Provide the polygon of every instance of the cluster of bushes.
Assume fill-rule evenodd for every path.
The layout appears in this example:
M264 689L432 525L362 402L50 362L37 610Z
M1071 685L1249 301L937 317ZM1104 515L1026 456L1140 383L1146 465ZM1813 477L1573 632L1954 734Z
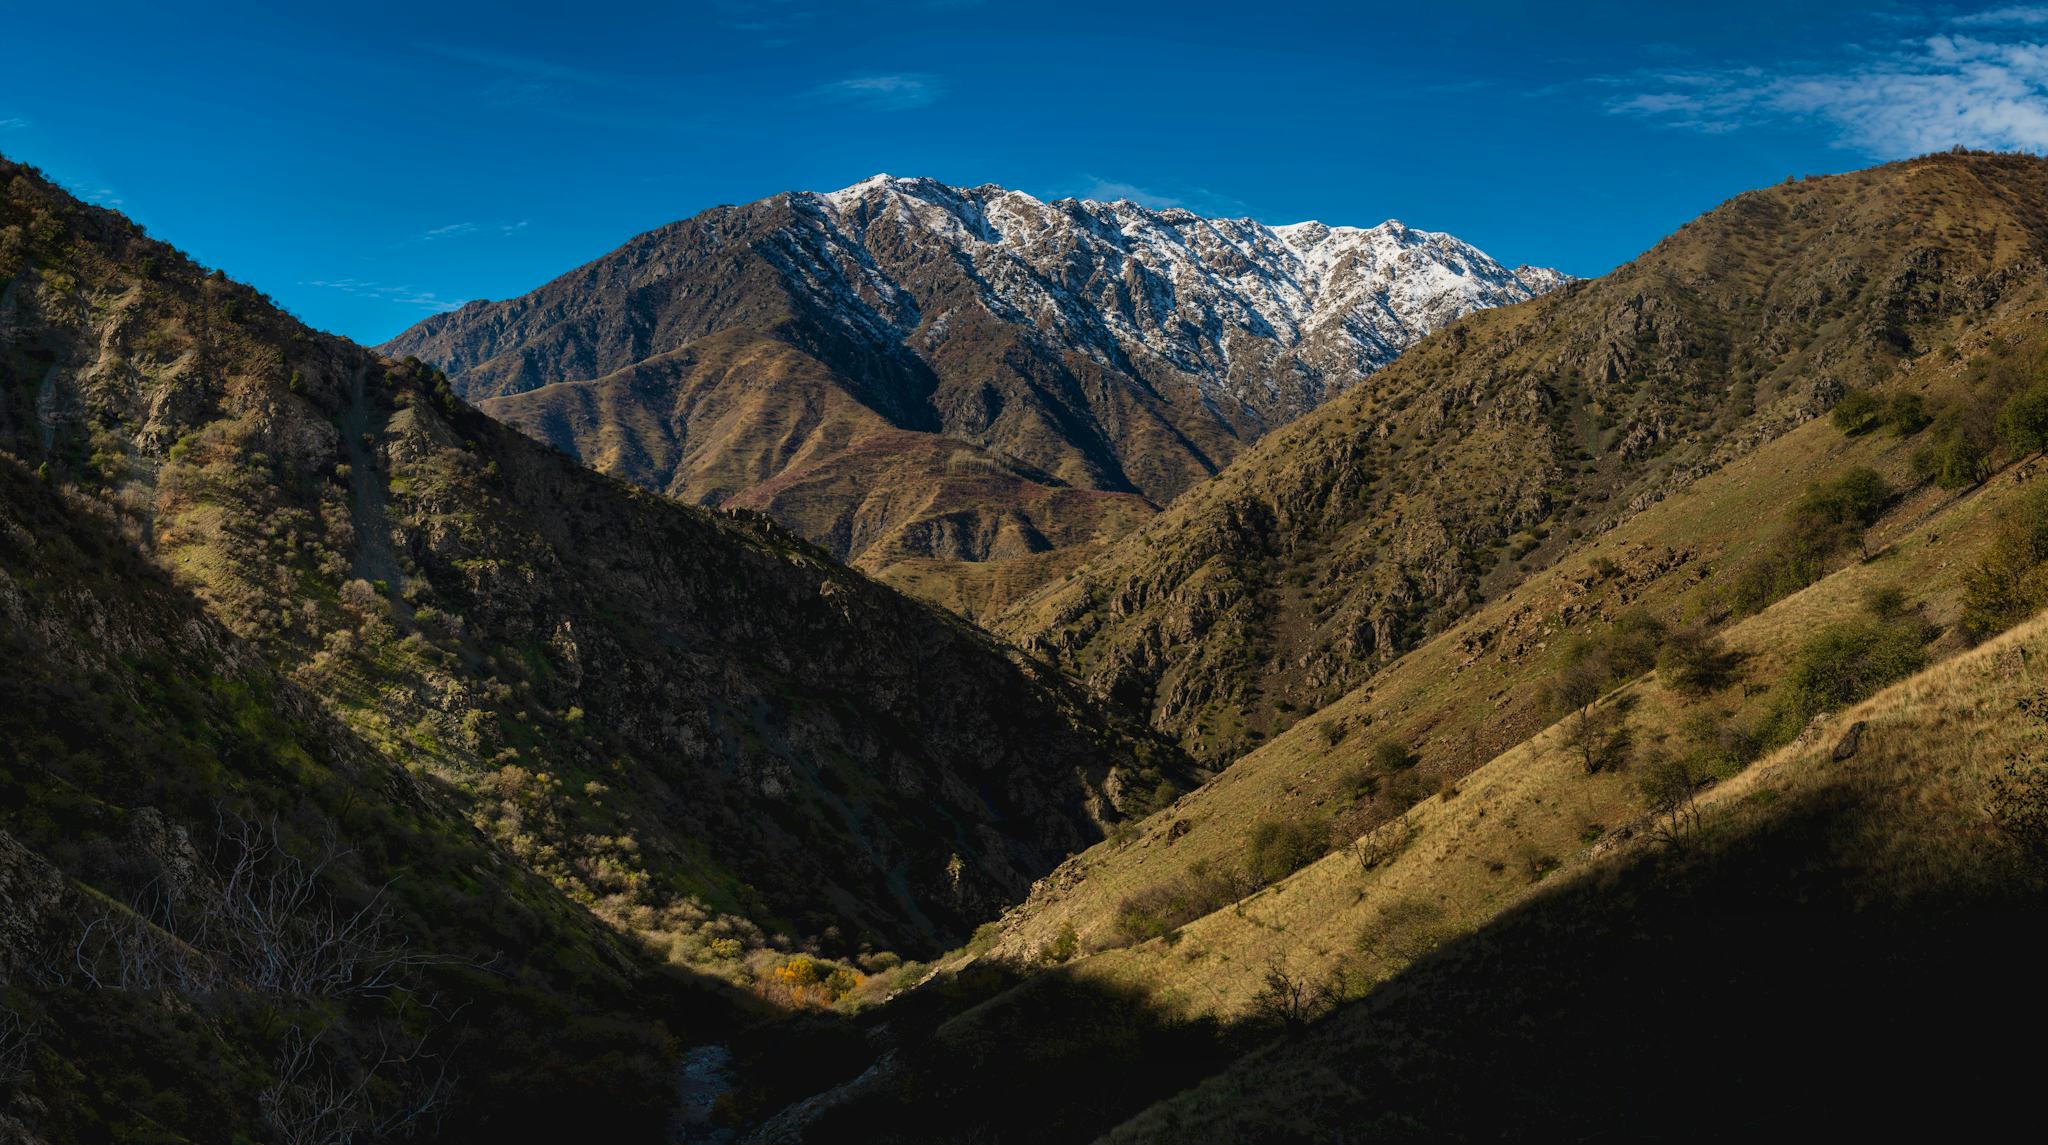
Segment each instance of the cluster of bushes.
M1251 893L1257 886L1242 868L1203 860L1192 864L1182 876L1138 890L1120 901L1116 915L1116 933L1124 943L1134 943L1171 934L1179 928Z
M1753 613L1819 579L1834 555L1861 544L1866 530L1878 519L1895 494L1883 477L1867 467L1855 467L1835 478L1811 486L1794 506L1775 542L1740 571L1730 589L1730 603L1738 612Z
M2010 627L2048 603L2048 488L2032 490L2006 513L1993 540L1979 561L1964 573L1962 627L1970 635L1979 639Z
M1246 831L1244 859L1238 863L1197 860L1180 877L1133 892L1118 905L1115 928L1122 942L1133 943L1174 934L1180 927L1278 881L1327 854L1331 844L1331 824L1320 816L1299 820L1269 817L1258 820Z
M1277 882L1326 854L1330 848L1330 827L1327 821L1319 818L1304 820L1270 818L1257 821L1247 833L1246 870L1260 886Z
M1846 434L1855 436L1882 428L1900 436L1909 436L1925 428L1933 419L1922 396L1912 392L1898 392L1884 399L1869 391L1853 390L1843 395L1831 413L1832 423Z
M1352 763L1339 776L1339 792L1356 803L1385 792L1399 810L1405 810L1429 795L1429 784L1416 770L1421 757L1403 741L1387 737L1376 743L1365 760Z
M1903 610L1902 601L1887 592L1873 596L1868 615L1824 627L1797 652L1774 691L1774 701L1760 732L1766 743L1790 742L1815 716L1848 706L1926 665L1929 630L1920 618Z
M1710 629L1700 623L1672 629L1641 608L1624 613L1598 633L1578 639L1567 650L1564 668L1545 685L1545 700L1553 714L1564 720L1564 743L1589 775L1625 766L1632 746L1626 720L1626 705L1597 703L1611 689L1655 667L1673 688L1697 695L1718 690L1735 680L1739 659L1725 649Z
M1728 651L1708 626L1696 623L1667 632L1657 654L1656 666L1661 679L1668 685L1682 692L1699 695L1717 691L1733 682L1737 677L1740 665L1738 656Z
M2000 347L1970 361L1964 396L1934 407L1918 393L1902 392L1882 397L1868 391L1851 391L1843 396L1830 414L1835 427L1852 436L1884 429L1903 437L1931 428L1930 440L1913 455L1916 476L1951 491L1979 484L1992 472L1992 455L2001 445L2011 458L2048 450L2048 381L2041 380L2037 356L2015 347Z
M1609 690L1655 667L1673 687L1696 694L1714 691L1734 681L1740 661L1724 647L1708 626L1697 623L1673 629L1640 607L1624 613L1599 632L1577 639L1567 648L1563 669L1545 688L1549 708L1558 716L1585 709Z
M1684 803L1675 794L1697 783L1734 774L1769 746L1791 741L1815 716L1848 706L1924 665L1931 629L1909 606L1903 592L1893 586L1872 591L1866 599L1862 615L1823 628L1795 653L1783 676L1773 685L1771 705L1753 727L1717 711L1696 711L1682 722L1676 747L1659 747L1647 753L1639 772L1653 807L1669 810Z
M1871 593L1862 616L1825 628L1797 652L1779 684L1770 710L1754 728L1715 712L1701 711L1686 719L1677 747L1649 747L1638 769L1653 807L1679 817L1689 802L1679 796L1707 778L1729 775L1752 760L1767 745L1789 741L1815 716L1859 700L1925 664L1929 627L1909 609L1902 591L1891 587ZM1597 703L1608 689L1655 665L1673 688L1700 696L1727 686L1737 675L1739 662L1704 625L1670 629L1640 610L1623 616L1605 631L1577 642L1568 653L1565 669L1546 686L1551 707L1564 721L1564 743L1590 774L1628 766L1633 748L1623 705ZM2048 492L2044 492L2025 528L2014 525L2015 547L2035 562L2029 566L2048 590ZM1816 520L1855 520L1855 513L1821 508L1829 502L1868 505L1876 499L1866 482L1858 481L1811 493L1802 507ZM2023 576L2006 581L2031 583Z

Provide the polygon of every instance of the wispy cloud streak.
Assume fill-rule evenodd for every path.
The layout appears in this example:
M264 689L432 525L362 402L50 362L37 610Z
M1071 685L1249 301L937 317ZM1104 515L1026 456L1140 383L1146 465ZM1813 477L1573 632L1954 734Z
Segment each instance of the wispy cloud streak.
M935 76L919 73L898 73L853 77L821 85L811 90L813 98L874 111L901 111L926 107L937 101L943 94L943 85Z
M409 285L391 285L351 278L303 280L300 285L334 290L355 296L412 307L435 313L449 312L460 308L464 302L441 298L432 291L423 291Z
M2048 7L2009 7L1952 20L1937 33L1873 50L1856 50L1848 66L1795 68L1772 74L1753 67L1647 72L1604 80L1606 86L1636 89L1607 98L1608 111L1676 128L1715 134L1785 122L1820 124L1834 132L1838 144L1890 159L1958 145L2048 152L2048 45L2038 41L2048 29Z

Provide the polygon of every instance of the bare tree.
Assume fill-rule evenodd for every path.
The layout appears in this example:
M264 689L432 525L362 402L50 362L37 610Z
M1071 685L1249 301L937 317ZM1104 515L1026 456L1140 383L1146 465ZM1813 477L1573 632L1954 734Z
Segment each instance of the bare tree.
M444 1060L427 1052L425 1036L405 1047L381 1039L374 1054L355 1064L325 1045L327 1029L309 1035L296 1024L286 1032L273 1068L274 1082L257 1095L263 1118L281 1145L351 1145L354 1141L402 1139L433 1128L446 1104L453 1080Z
M1406 818L1396 818L1378 826L1355 841L1350 848L1350 853L1358 864L1362 873L1367 873L1393 859L1406 847L1413 837L1414 828Z
M1649 830L1651 837L1674 848L1681 848L1698 829L1701 818L1696 796L1697 780L1685 760L1665 757L1652 760L1643 770L1642 789L1649 803L1651 815Z
M73 963L80 977L91 987L172 991L191 998L230 988L267 994L332 998L390 993L409 968L452 960L411 951L407 939L394 930L383 886L357 907L343 904L328 887L327 872L350 852L330 846L314 861L306 862L281 845L276 821L254 822L224 810L219 812L214 878L199 881L183 893L174 893L159 879L143 889L125 909L108 907L90 920L74 948Z
M1586 774L1591 775L1618 767L1626 757L1629 740L1628 731L1621 712L1612 706L1590 705L1578 709L1565 721L1565 745L1580 761Z
M1267 972L1264 985L1251 1002L1253 1019L1292 1028L1303 1026L1323 1016L1333 1009L1343 992L1341 978L1317 983L1305 975L1292 975L1274 964Z
M11 1008L0 1006L0 1091L10 1090L28 1076L30 1055L39 1032L36 1025Z

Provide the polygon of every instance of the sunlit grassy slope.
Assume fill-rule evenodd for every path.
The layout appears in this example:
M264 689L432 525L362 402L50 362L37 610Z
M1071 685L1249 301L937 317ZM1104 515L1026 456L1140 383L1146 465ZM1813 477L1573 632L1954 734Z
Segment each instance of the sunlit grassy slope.
M1004 919L994 953L1032 959L1071 927L1084 953L1073 972L1141 987L1180 1012L1240 1015L1274 969L1320 981L1343 972L1352 991L1398 970L1417 952L1493 917L1573 866L1641 834L1646 807L1639 773L1627 767L1588 776L1542 701L1542 684L1559 671L1570 638L1596 634L1624 610L1643 609L1673 625L1717 613L1733 571L1774 538L1786 507L1810 484L1859 464L1872 466L1905 492L1837 570L1818 583L1720 629L1727 647L1742 658L1740 680L1706 697L1683 696L1649 674L1620 688L1603 703L1624 708L1637 754L1681 746L1687 719L1755 724L1774 702L1772 687L1797 647L1827 624L1860 614L1872 589L1899 587L1913 612L1938 632L1954 626L1961 575L1992 536L1999 512L2026 489L2027 464L2011 466L1977 489L1954 494L1914 480L1909 457L1922 441L1879 434L1847 438L1823 419L1782 436L1589 543L1457 626L1124 836L1093 847L1042 882L1030 901ZM1290 877L1163 936L1129 946L1117 915L1134 894L1245 861L1250 826L1265 819L1331 824L1337 850ZM1961 390L1985 346L2023 355L2037 314L2029 307L1980 332L1980 343L1928 355L1901 371L1889 388L1938 396ZM1412 745L1422 760L1408 776L1388 776L1375 797L1353 795L1353 778L1387 737ZM1392 856L1367 869L1348 842L1371 834ZM1929 648L1937 659L1963 646L1951 631ZM1422 800L1402 813L1401 786Z
M2043 897L2043 868L1993 822L2009 765L2039 755L2048 732L2041 710L2048 622L2038 618L1886 689L1703 795L1699 825L1676 845L1642 837L1565 869L1473 936L1416 944L1423 960L1360 1003L1247 1057L1203 1084L1147 1111L1108 1137L1115 1142L1222 1141L1386 1140L1651 1134L1666 1139L1801 1127L1904 1132L1932 1121L1962 1136L1985 1130L2029 1090L2030 1054L1980 1032L2032 1030L2045 1010L2035 957ZM1866 725L1853 755L1836 759L1841 733L1857 722ZM1809 1083L1812 1101L1786 1101L1787 1088ZM1439 814L1429 819L1441 834L1457 830ZM1330 872L1308 871L1319 888Z

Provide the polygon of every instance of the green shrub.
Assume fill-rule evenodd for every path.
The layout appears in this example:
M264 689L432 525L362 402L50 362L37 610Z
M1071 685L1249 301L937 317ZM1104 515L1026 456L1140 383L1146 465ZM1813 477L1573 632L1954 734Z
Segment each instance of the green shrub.
M1917 625L1897 622L1885 623L1859 620L1828 626L1798 651L1777 689L1769 728L1771 740L1782 743L1796 736L1815 715L1840 709L1870 695L1887 684L1919 669L1925 662L1924 633Z
M1909 603L1904 590L1897 586L1881 586L1872 588L1864 596L1864 607L1866 612L1878 621L1892 621L1903 617L1908 611Z
M1257 888L1245 872L1212 864L1205 860L1192 864L1185 875L1135 892L1121 901L1116 912L1116 929L1123 942L1132 943L1169 935L1182 926L1223 907Z
M1433 790L1429 782L1418 772L1412 769L1397 773L1391 777L1386 787L1387 796L1398 810L1404 811L1427 798Z
M1926 402L1920 394L1911 392L1900 392L1892 395L1886 403L1882 419L1886 428L1901 437L1909 436L1926 427L1933 420L1927 409Z
M1860 541L1863 531L1877 520L1893 496L1893 492L1881 475L1868 467L1856 466L1832 479L1810 487L1793 509L1792 528L1810 539L1804 543L1833 552Z
M1372 761L1374 766L1383 771L1390 772L1411 768L1419 762L1419 756L1402 741L1387 737L1375 744L1372 753Z
M1369 765L1355 763L1342 771L1339 776L1339 792L1355 801L1370 798L1378 792L1381 780L1379 772Z
M2004 514L1994 539L1978 562L1964 572L1962 626L1968 634L1979 639L2009 627L2048 603L2048 487L2032 491Z
M1659 650L1656 665L1661 677L1667 685L1684 692L1699 694L1720 690L1734 680L1739 659L1724 648L1716 635L1709 629L1700 625L1691 625L1669 633Z
M1611 681L1618 683L1646 672L1655 665L1659 650L1666 637L1666 626L1644 609L1636 608L1619 615L1606 631L1602 649Z
M1752 613L1820 578L1829 559L1844 549L1860 545L1868 527L1876 521L1895 494L1881 476L1867 467L1854 467L1835 478L1810 487L1796 504L1774 544L1741 568L1730 587L1730 604L1739 612Z
M1330 831L1327 821L1317 818L1302 820L1268 818L1259 820L1247 832L1247 872L1262 885L1277 882L1323 856L1330 848Z
M1559 716L1586 707L1616 685L1633 678L1654 667L1667 632L1665 625L1645 610L1637 607L1622 614L1604 628L1573 642L1566 650L1564 668L1544 686L1546 705Z
M1933 480L1940 489L1955 490L1980 484L1989 474L1989 450L1977 441L1973 435L1961 429L1952 429L1940 435L1938 441L1914 454L1913 463L1916 474L1922 478Z
M1760 754L1764 746L1758 732L1729 714L1710 710L1699 710L1687 716L1680 724L1682 749L1679 755L1691 774L1698 776L1729 776L1740 770Z
M1074 958L1079 953L1079 936L1073 922L1069 920L1063 923L1054 940L1041 951L1042 961L1053 964L1062 964Z
M2002 408L1997 419L1997 432L2000 439L2018 455L2032 454L2048 447L2048 383L2038 383L2010 397Z
M1850 390L1843 394L1834 407L1830 416L1834 425L1844 433L1852 436L1862 434L1878 427L1882 422L1885 410L1885 402L1870 391Z

